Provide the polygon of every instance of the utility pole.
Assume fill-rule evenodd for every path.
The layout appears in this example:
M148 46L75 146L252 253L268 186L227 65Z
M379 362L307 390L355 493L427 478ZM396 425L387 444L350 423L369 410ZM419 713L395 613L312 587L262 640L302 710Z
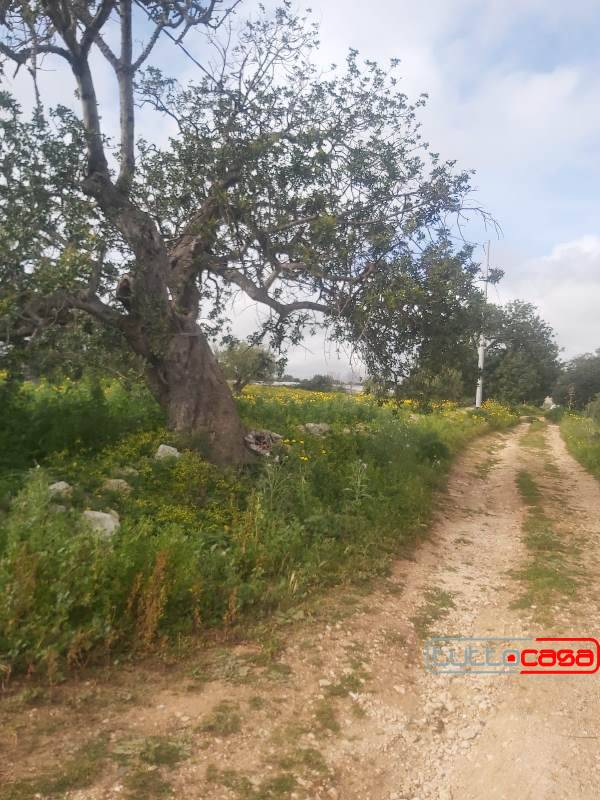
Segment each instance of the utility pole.
M487 246L485 282L485 304L482 316L482 322L478 348L478 377L476 391L476 399L475 404L476 408L480 408L482 403L483 395L483 374L485 358L486 341L485 334L485 318L487 305L490 258L490 241L488 241Z

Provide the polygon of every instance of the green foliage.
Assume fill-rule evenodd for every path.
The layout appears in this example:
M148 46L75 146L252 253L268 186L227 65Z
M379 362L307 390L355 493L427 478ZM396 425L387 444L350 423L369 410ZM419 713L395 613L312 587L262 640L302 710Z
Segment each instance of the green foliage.
M246 385L252 382L261 381L269 382L274 380L281 375L286 363L285 358L277 358L273 353L258 345L253 345L242 342L234 338L229 338L225 347L216 352L217 359L227 379L232 381L234 392L239 395Z
M365 396L254 388L238 401L248 424L278 430L285 437L276 458L240 473L211 466L195 452L185 450L179 460L155 461L153 455L159 442L175 442L143 404L138 417L145 429L123 434L134 418L121 388L105 388L106 404L124 415L118 441L107 444L103 434L79 450L76 438L58 438L69 447L42 449L44 468L33 469L0 526L0 662L8 670L43 669L55 675L65 667L74 668L92 658L125 650L146 650L210 626L233 624L247 615L259 615L309 599L317 589L345 580L363 580L384 570L391 555L410 544L429 518L433 491L442 483L452 456L467 440L494 425L508 425L517 418L495 405L474 416L444 405L432 413L418 416L395 403L381 405ZM82 522L82 509L117 510L122 524L109 540L96 535ZM86 399L86 383L52 395L55 408L48 421L60 419L73 409L73 398ZM48 483L64 479L75 487L71 498L59 501L64 510L48 497ZM129 494L109 493L102 487L106 478L124 476L133 488ZM325 436L311 436L297 427L308 421L328 422L332 430ZM46 400L50 388L42 384L26 390ZM39 406L30 399L34 419ZM97 411L83 404L94 420ZM25 414L19 424L27 427Z
M492 430L500 430L505 429L516 423L519 418L518 414L514 411L506 406L494 400L485 400L480 409L475 409L469 412L471 416L485 420Z
M574 457L595 476L600 478L600 424L592 418L573 413L565 413L560 423L561 433Z
M574 358L562 366L561 372L557 380L552 393L555 402L574 409L582 409L600 393L600 348L594 353L587 353Z
M552 328L540 317L532 304L518 300L502 308L496 308L489 321L487 333L490 342L487 355L485 387L487 395L509 404L530 403L541 405L545 396L550 393L558 373L558 348Z
M479 266L473 259L473 249L468 247L455 251L450 239L442 235L434 244L424 245L419 255L402 256L393 264L381 268L373 277L368 289L368 302L355 310L352 322L369 374L380 383L403 392L407 378L410 386L403 396L413 396L412 385L422 398L459 399L459 385L476 366L476 349L474 342L480 327L484 298L479 285ZM437 377L451 371L450 394L445 394L443 380Z
M435 371L424 366L412 372L410 376L398 388L397 394L403 397L414 398L422 403L427 403L433 400L448 400L458 402L465 396L465 388L461 372L453 367L441 367Z
M565 414L569 413L567 408L563 406L556 406L556 407L545 412L545 417L552 422L559 423L562 419Z
M333 377L329 375L315 374L313 377L301 380L298 388L304 389L309 391L324 392L332 392L336 387Z
M92 379L77 381L65 380L57 385L45 381L21 383L4 379L0 376L0 505L8 491L18 486L23 472L54 453L63 452L67 455L101 447L140 427L156 427L163 421L162 413L148 391L138 383L126 384L116 381L103 381Z
M594 399L587 404L585 411L586 415L593 419L595 423L600 424L600 394L597 394Z

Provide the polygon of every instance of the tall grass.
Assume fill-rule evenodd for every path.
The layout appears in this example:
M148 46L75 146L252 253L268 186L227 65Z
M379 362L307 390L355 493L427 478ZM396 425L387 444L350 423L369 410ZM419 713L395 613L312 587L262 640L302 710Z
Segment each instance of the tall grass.
M600 424L590 417L574 413L567 413L562 418L560 425L560 430L569 450L575 458L595 476L600 478Z
M37 426L46 413L44 447L22 436L43 463L27 475L0 527L0 670L58 670L123 650L132 651L158 647L171 638L265 614L311 597L317 590L341 581L362 581L385 570L391 556L412 543L428 522L434 491L442 485L453 455L471 438L487 430L512 424L517 418L498 405L473 415L444 404L433 414L418 415L406 409L349 396L252 388L239 401L246 424L278 430L285 438L276 456L244 471L217 469L191 450L175 461L158 462L152 457L159 443L173 441L146 398L135 409L122 401L124 388L103 388L105 419L115 420L115 428L82 437L85 425L64 419L79 396L81 405L74 416L82 420L97 408L88 406L88 389L76 386L64 393L64 406L53 396L54 415L39 408L39 399L26 398ZM82 509L117 510L122 524L110 540L100 538L83 524ZM48 497L48 482L65 479L75 487L71 499L57 504ZM104 490L106 477L126 477L133 489L127 496ZM308 421L328 422L332 430L323 437L311 436L298 427ZM46 397L47 387L26 390ZM139 430L126 434L137 418Z
M60 384L53 384L46 381L17 383L0 380L0 507L8 494L19 485L23 472L57 452L74 453L97 449L120 439L124 434L142 428L155 427L163 422L163 416L158 406L145 387L141 385L125 386L117 381L82 380L78 381L65 380Z

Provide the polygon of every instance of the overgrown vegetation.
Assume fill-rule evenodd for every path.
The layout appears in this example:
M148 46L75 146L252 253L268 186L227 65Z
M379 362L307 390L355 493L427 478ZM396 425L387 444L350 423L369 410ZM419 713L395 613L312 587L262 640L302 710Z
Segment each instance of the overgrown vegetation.
M563 415L560 425L560 430L569 450L575 458L595 476L600 478L600 422L592 416L583 416L579 414L569 413Z
M5 491L12 496L0 524L0 661L4 672L40 669L56 677L61 670L124 650L147 650L215 625L233 625L245 615L262 615L278 607L304 601L316 590L343 580L364 581L384 570L391 555L410 544L428 522L433 491L442 484L452 455L472 437L483 431L512 424L518 418L495 403L475 415L442 403L432 414L416 415L409 404L377 403L367 397L253 388L242 396L239 407L246 424L273 429L285 436L276 456L244 471L216 468L161 427L160 414L148 396L115 383L53 387L43 384L2 391L10 409L1 432ZM80 515L84 508L118 511L121 527L108 539L91 532ZM153 456L159 444L167 442L183 449L179 460L156 461ZM52 500L48 485L60 479L74 486L71 497ZM298 427L309 421L328 422L331 430L324 436L311 436ZM121 495L103 488L106 478L126 478L132 490Z

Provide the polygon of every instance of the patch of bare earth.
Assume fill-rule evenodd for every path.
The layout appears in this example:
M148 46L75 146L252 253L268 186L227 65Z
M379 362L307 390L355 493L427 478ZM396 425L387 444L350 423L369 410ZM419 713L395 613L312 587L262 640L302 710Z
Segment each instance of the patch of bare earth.
M365 596L348 589L336 590L316 613L277 629L257 644L217 647L173 665L124 667L55 689L50 695L7 696L2 710L0 740L0 799L20 800L49 792L74 799L171 796L202 800L293 798L359 800L521 798L597 798L600 768L598 676L546 676L434 675L425 670L421 651L423 638L432 633L467 636L595 635L599 600L590 578L597 574L600 551L600 489L598 483L571 459L554 426L542 430L543 446L525 447L526 424L513 431L477 442L457 461L428 539L418 549L414 560L397 561L389 578ZM569 545L576 540L577 592L567 599L557 594L548 608L513 608L524 587L516 573L530 558L521 532L527 511L516 487L516 475L525 468L541 489L543 507ZM50 777L79 758L82 743L102 741L95 767L82 779L60 784L60 795Z

